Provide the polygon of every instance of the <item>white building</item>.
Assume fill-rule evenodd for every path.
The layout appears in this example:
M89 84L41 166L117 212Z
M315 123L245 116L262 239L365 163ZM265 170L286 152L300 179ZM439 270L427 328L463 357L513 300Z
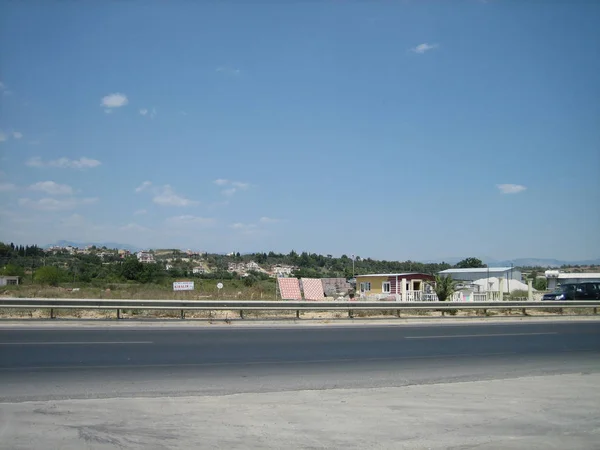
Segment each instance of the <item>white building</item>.
M142 262L143 263L153 263L155 262L153 253L148 252L144 251L141 251L136 254L138 261Z
M193 274L202 274L206 273L206 269L202 266L197 266L192 269Z
M19 283L19 277L17 276L11 276L3 275L1 276L0 277L0 286L13 285L18 285Z
M246 264L246 268L247 270L260 271L261 269L259 264L253 261L251 261Z
M484 278L503 278L506 280L512 279L521 281L522 277L521 271L512 267L491 267L487 268L457 268L449 269L439 272L439 275L444 276L449 276L458 281L470 281L470 282Z
M545 270L545 276L547 280L547 286L548 290L554 290L558 286L562 284L571 283L576 283L588 281L600 282L600 273L569 273L561 272L557 270Z

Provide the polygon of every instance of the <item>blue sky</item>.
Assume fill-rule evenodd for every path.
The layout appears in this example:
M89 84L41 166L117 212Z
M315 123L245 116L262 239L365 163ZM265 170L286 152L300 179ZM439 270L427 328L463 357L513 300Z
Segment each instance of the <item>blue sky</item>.
M451 256L591 258L600 257L600 4L592 2L471 1L447 2L163 2L3 2L0 6L0 240L44 244L59 240L120 242L145 247L177 247L213 251L304 251L404 260L442 259Z

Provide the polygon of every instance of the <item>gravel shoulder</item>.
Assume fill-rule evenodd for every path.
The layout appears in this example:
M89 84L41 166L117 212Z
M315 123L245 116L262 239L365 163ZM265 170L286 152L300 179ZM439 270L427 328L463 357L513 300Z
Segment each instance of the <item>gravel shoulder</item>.
M600 373L546 376L512 379L368 389L337 389L310 391L255 393L198 397L128 398L12 403L0 403L0 448L15 449L102 449L281 448L413 449L418 448L441 449L585 449L600 448Z

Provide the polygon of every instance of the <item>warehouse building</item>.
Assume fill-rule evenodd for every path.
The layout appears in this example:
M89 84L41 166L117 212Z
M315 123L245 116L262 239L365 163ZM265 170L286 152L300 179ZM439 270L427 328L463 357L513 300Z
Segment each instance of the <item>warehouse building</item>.
M508 280L512 279L521 281L522 277L521 271L512 267L491 267L487 268L457 268L449 269L439 272L439 275L444 276L450 276L457 281L472 282L484 278L488 278L492 277L497 278L502 278Z

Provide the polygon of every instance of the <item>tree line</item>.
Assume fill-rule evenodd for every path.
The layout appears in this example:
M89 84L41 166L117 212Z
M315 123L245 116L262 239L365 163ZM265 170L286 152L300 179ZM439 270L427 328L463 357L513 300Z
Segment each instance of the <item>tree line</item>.
M184 263L178 254L168 270L160 260L156 263L142 263L134 256L121 257L116 254L105 254L103 258L92 252L88 254L71 254L67 252L47 252L35 245L22 245L0 243L0 266L3 274L27 277L40 283L56 285L60 283L75 282L107 282L111 283L129 281L144 283L159 283L168 282L178 278L191 277L226 280L239 278L240 274L228 271L229 263L257 262L263 269L278 265L295 267L292 276L297 277L332 278L351 278L357 275L372 273L391 273L420 272L434 275L453 266L447 263L424 263L413 261L391 261L357 257L353 259L344 254L340 257L304 252L299 253L293 250L288 253L262 252L243 255L239 253L227 255L206 253L201 256L202 264L210 268L210 272L203 274L192 274L192 267L201 261ZM261 271L248 271L243 281L248 285L270 277ZM484 267L483 263L478 258L468 258L458 263L455 267Z

